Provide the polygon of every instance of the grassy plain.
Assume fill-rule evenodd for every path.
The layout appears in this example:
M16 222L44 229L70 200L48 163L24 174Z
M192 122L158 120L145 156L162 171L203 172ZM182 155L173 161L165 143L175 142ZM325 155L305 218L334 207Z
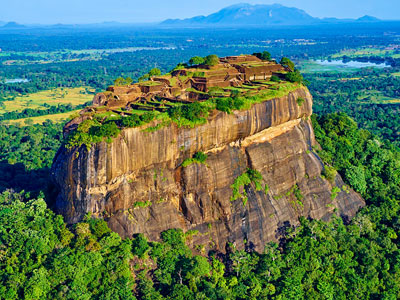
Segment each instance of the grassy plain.
M384 96L382 92L380 91L373 90L369 91L363 91L363 94L358 97L360 103L365 104L395 104L400 103L400 99Z
M55 106L59 104L71 104L74 106L82 104L89 101L93 99L94 89L83 87L77 88L59 88L52 90L48 90L17 97L12 100L3 102L3 106L0 107L0 114L13 111L21 111L28 108L35 109L47 109L43 104L47 104L51 106Z
M22 126L30 126L24 122L28 119L30 119L34 122L31 124L41 124L47 120L49 119L50 120L57 123L62 122L68 119L70 119L70 116L79 112L81 110L74 110L76 111L72 111L64 113L48 115L41 116L28 118L12 120L7 120L0 123L7 124L14 124L14 125L19 123Z

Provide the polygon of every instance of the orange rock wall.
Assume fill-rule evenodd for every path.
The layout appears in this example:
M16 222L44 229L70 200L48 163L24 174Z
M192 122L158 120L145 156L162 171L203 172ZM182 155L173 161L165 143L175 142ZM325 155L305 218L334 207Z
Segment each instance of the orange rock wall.
M231 113L215 112L210 116L208 123L194 128L179 128L173 123L154 132L146 132L141 128L124 129L119 137L109 144L103 142L96 145L88 152L84 147L71 151L60 149L53 165L53 174L60 191L56 205L58 212L63 214L67 222L72 223L79 221L89 212L106 220L111 228L125 238L141 231L152 240L158 240L160 232L172 228L181 228L185 230L199 230L198 234L193 236L193 243L224 251L227 242L234 242L240 250L245 244L261 252L266 242L278 239L284 227L298 224L298 217L302 216L328 220L336 207L339 215L350 219L364 202L356 192L340 192L335 200L331 200L332 184L320 176L324 166L312 147L316 144L309 117L312 112L312 98L307 89L300 88L286 96L254 105L250 110ZM262 186L269 186L268 192L256 190L254 183L246 188L248 200L244 206L242 200L230 201L232 194L231 184L248 168L257 169L263 175ZM205 164L193 164L184 168L179 165L198 151L206 152L208 156ZM296 183L304 197L301 202L290 192ZM300 107L295 100L299 97L307 99ZM334 184L340 187L344 184L338 175Z

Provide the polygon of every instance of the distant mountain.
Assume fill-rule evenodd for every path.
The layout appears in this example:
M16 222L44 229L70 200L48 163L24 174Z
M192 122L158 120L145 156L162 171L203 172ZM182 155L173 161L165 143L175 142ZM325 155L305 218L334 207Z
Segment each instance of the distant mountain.
M342 19L331 17L329 18L327 18L317 19L316 23L322 23L326 24L327 23L331 24L344 23L351 23L356 21L353 19Z
M61 23L53 24L27 24L23 25L15 22L3 23L3 25L0 21L0 30L6 30L11 29L9 30L20 29L92 29L96 28L100 29L107 28L118 28L140 25L144 26L141 24L134 24L114 22L91 23L83 24L65 24Z
M159 24L165 26L180 26L193 27L216 26L239 26L237 27L252 26L279 25L307 25L314 24L364 22L376 22L381 20L370 16L365 16L356 20L351 19L326 18L322 19L313 17L303 10L296 8L287 7L279 4L265 5L260 4L256 5L247 4L243 3L226 7L215 13L205 16L198 16L186 19L168 19Z
M359 22L380 22L381 20L375 17L367 15L366 15L362 17L357 19L356 21Z
M5 24L1 27L4 28L11 28L9 29L16 28L25 28L26 26L19 24L15 22L9 22Z
M286 7L279 4L265 5L237 4L225 8L217 12L207 16L199 16L183 20L179 19L170 19L161 23L161 25L184 26L197 26L218 25L222 26L231 25L237 26L260 25L295 25L312 24L319 20L311 16L304 11L299 9Z

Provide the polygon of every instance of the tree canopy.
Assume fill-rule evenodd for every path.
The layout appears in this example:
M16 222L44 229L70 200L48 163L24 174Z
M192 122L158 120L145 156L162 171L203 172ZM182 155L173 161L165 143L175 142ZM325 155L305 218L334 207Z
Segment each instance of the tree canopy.
M218 64L219 63L219 59L217 55L211 54L213 55L209 55L205 57L205 59L204 64L210 66L214 66Z
M254 53L252 54L259 58L263 60L271 60L271 53L267 51L262 51L264 52L259 53L261 52Z
M288 67L291 71L294 71L295 69L295 65L290 59L286 57L282 57L282 60L281 58L280 64L284 66L284 67Z
M189 64L192 65L199 65L205 63L205 58L199 56L195 56L193 57L189 60Z

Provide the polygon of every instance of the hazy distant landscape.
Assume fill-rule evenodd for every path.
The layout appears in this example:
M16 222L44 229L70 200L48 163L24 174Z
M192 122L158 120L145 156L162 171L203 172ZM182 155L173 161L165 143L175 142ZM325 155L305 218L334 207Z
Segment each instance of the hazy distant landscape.
M35 93L45 91L41 95L51 94L52 89L61 88L65 91L62 100L45 96L42 100L42 112L46 106L69 105L67 110L72 111L76 110L76 105L81 105L89 101L91 96L77 98L72 96L78 88L82 88L100 91L112 84L115 79L121 76L137 79L153 67L159 67L163 73L169 71L178 63L183 62L193 56L214 53L221 56L236 54L251 53L267 49L277 60L284 54L293 59L309 78L331 76L347 78L356 76L350 73L370 72L372 76L390 76L396 83L398 78L400 49L396 45L400 23L375 23L329 24L319 25L274 27L269 29L222 28L217 30L201 29L165 29L158 27L113 26L102 28L59 28L43 29L37 28L27 34L26 29L5 30L0 36L2 47L0 54L0 82L4 82L0 88L2 120L6 120L17 117L22 125L27 117L35 117ZM378 90L374 97L365 96L368 104L368 98L375 105L396 102L397 96L384 91L385 97ZM11 105L12 101L19 98L27 100L25 106ZM11 32L19 35L18 42L11 38ZM47 118L61 120L56 114ZM346 28L346 35L336 34ZM63 107L59 112L65 115L66 111ZM382 129L372 129L377 133ZM364 36L367 31L369 36ZM394 132L393 142L396 136Z
M160 27L199 28L212 26L213 28L220 27L241 27L245 28L249 26L260 27L262 26L313 25L349 23L379 23L384 21L373 16L365 15L356 19L344 18L320 18L314 17L303 10L278 4L267 5L263 4L253 4L242 3L226 7L216 12L209 15L182 19L168 19L160 22L144 23L141 25L156 27ZM132 26L136 23L130 23L108 22L77 25L68 24L44 25L37 24L33 25L20 24L16 22L0 22L0 27L4 30L11 29L38 28L42 27L53 28L85 28L105 28L125 26Z

